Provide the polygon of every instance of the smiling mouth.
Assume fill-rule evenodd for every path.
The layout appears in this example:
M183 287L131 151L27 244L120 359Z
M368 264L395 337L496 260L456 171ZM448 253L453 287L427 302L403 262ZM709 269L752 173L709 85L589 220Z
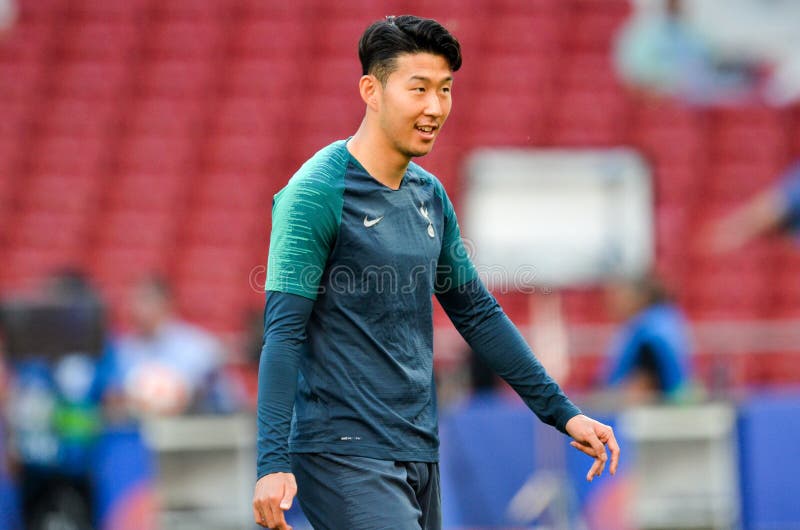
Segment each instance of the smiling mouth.
M435 133L438 129L438 126L432 125L418 125L414 127L419 131L427 135L431 135Z

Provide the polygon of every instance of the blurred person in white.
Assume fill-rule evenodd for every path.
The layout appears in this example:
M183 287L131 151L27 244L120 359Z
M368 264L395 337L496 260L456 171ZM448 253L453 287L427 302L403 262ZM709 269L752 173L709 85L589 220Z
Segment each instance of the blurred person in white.
M200 410L226 411L226 404L220 404L219 394L224 393L222 373L223 354L220 342L208 332L179 318L174 310L171 290L166 280L158 275L147 275L133 287L130 307L133 330L119 338L116 347L116 363L123 394L135 413L143 413L168 415Z
M768 234L779 232L797 234L800 227L800 160L788 168L779 178L777 183L752 197L729 214L716 221L706 228L700 242L710 253L721 254L738 250L750 241Z
M625 403L631 405L654 402L675 402L686 396L689 388L689 360L691 353L691 343L689 329L682 310L673 302L662 282L653 274L635 279L622 279L611 282L606 288L606 301L611 315L624 322L611 343L607 364L604 374L604 384L619 391Z
M18 15L18 8L15 0L0 0L0 37L9 30L16 22Z
M646 96L670 96L677 97L691 104L706 105L735 103L745 101L754 95L756 76L749 65L719 58L708 42L686 19L684 2L680 0L665 0L657 4L647 3L622 27L615 43L614 56L617 71L623 81Z

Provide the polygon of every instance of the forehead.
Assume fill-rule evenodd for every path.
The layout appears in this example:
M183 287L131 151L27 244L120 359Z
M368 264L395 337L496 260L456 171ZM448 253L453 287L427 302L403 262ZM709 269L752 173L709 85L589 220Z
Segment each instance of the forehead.
M403 82L415 77L422 77L430 79L434 82L440 82L452 78L452 72L447 61L443 56L425 52L409 54L402 54L398 56L395 61L395 68L389 77L390 80L394 79Z

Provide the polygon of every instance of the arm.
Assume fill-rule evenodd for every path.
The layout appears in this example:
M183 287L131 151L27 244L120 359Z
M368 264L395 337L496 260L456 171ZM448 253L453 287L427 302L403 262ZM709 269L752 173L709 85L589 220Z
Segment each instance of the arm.
M544 422L564 432L569 419L581 413L562 392L559 386L546 372L534 355L521 335L478 278L464 285L439 294L437 298L459 332L479 356L519 394L531 410Z
M554 426L573 437L572 446L593 457L594 461L587 475L587 481L601 474L608 459L605 449L606 444L611 452L610 473L615 474L619 455L619 448L611 428L583 415L569 400L540 364L518 331L483 285L464 248L454 210L444 191L440 188L443 205L444 229L442 248L438 262L436 282L437 298L458 330L476 352L491 368L508 382L542 421Z
M761 193L739 208L712 226L709 244L712 251L716 253L724 253L736 250L753 239L777 229L786 221L790 210L790 204L782 188L773 188Z
M306 326L318 293L322 273L337 233L341 210L341 191L326 178L324 167L319 176L309 174L296 176L275 198L267 273L264 340L259 368L257 466L258 480L255 487L253 502L254 519L260 525L281 530L290 530L283 513L290 508L297 489L295 478L291 472L288 445L301 353L306 344Z
M306 343L306 325L313 307L313 301L300 296L272 291L267 291L264 318L264 339L259 367L258 402L257 474L259 479L256 485L253 504L255 521L271 528L287 528L283 512L289 509L297 489L296 481L291 471L290 458L287 445L298 377L299 360Z

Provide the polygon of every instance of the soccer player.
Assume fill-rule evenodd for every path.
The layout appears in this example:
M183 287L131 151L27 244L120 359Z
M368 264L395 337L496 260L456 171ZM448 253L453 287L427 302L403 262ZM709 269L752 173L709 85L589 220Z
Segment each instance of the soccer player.
M373 23L361 37L358 49L363 71L358 90L366 106L365 118L351 139L337 141L312 156L275 197L266 287L264 343L260 363L258 407L258 475L253 504L255 522L269 528L288 529L284 514L297 494L302 509L316 530L441 529L436 398L433 375L432 300L434 293L460 333L493 370L503 377L542 420L575 438L572 445L595 459L586 477L600 476L610 456L610 472L615 473L620 451L611 428L581 414L546 373L516 329L481 282L462 244L454 209L440 182L410 159L428 154L450 111L453 74L461 65L460 43L436 21L400 15Z

